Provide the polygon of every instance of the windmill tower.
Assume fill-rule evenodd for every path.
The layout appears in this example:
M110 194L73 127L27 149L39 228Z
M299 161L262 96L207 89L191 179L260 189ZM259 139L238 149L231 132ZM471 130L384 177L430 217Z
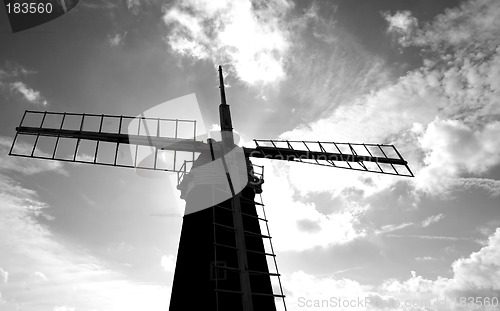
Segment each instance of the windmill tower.
M9 155L73 162L174 172L178 174L178 188L186 204L170 302L170 311L185 310L287 310L262 198L263 166L252 165L251 158L262 158L299 162L376 173L414 177L407 163L393 145L277 140L254 140L255 148L238 147L235 142L229 106L226 102L222 72L219 65L219 75L221 102L219 109L221 130L219 139L197 140L195 121L186 120L108 115L30 111L26 111L18 127ZM178 138L178 127L180 123L190 124L194 129L192 138ZM163 129L169 124L175 127L175 135L164 135ZM131 156L125 160L119 157L125 146L130 148ZM85 144L87 149L85 157L80 156ZM108 127L109 122L118 125L113 129ZM102 155L104 147L108 149L106 157Z

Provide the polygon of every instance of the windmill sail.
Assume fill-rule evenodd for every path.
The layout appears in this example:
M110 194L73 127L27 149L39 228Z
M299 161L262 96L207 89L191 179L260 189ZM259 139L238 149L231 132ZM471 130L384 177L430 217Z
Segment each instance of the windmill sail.
M254 140L256 148L245 148L245 153L252 157L291 161L362 171L393 175L413 177L414 176L408 165L394 145L380 144L348 143L309 141L267 140Z
M200 141L196 141L196 121L188 120L153 118L97 114L48 112L34 111L26 111L18 127L9 155L72 162L175 172L185 171L198 155L207 148L206 144ZM179 136L179 129L180 125L191 128L190 135Z

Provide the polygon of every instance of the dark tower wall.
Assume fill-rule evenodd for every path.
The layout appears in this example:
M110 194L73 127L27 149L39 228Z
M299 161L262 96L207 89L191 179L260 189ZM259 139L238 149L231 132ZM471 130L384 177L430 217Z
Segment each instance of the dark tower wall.
M178 252L169 311L190 310L243 310L238 258L236 244L231 198L221 203L184 216ZM276 310L266 257L257 214L254 202L255 189L249 184L239 193L245 234L246 252L250 274L250 281L253 306L253 310ZM217 183L222 181L213 177L213 184L192 184L193 176L186 175L179 188L184 192L187 211L191 205L197 206L201 203L210 204L212 198L217 190ZM201 164L207 158L201 155L194 166ZM251 162L247 159L247 175L251 169ZM185 189L191 189L187 194Z

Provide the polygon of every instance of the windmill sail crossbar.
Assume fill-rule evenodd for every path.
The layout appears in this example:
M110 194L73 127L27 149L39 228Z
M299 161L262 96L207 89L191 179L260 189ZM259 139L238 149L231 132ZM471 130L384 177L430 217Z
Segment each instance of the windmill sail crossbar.
M300 162L332 167L394 175L412 177L414 176L410 169L406 160L404 160L398 150L393 145L379 144L343 143L310 141L268 140L254 140L257 148L245 148L245 153L251 157Z
M332 161L359 162L369 161L370 162L401 165L406 165L407 161L401 159L367 156L352 154L346 154L301 150L293 150L284 148L264 147L258 147L254 149L249 149L248 153L252 157L293 161L297 159L325 160Z
M188 139L179 139L164 137L160 137L141 135L135 135L97 132L59 129L28 127L16 127L17 134L48 136L64 138L83 139L87 140L125 144L129 144L153 147L157 149L165 150L193 152L201 152L210 150L207 144L205 143Z

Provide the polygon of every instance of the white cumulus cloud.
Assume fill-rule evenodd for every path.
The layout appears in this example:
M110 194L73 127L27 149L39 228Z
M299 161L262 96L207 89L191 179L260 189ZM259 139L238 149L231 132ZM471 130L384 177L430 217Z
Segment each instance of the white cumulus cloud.
M215 65L229 63L236 74L241 80L249 84L267 84L285 79L285 69L284 58L290 46L289 36L283 17L293 5L284 0L276 0L265 2L253 3L249 0L227 1L189 0L177 1L172 7L166 7L163 19L169 30L167 41L173 51L197 59L207 59L213 61Z
M489 238L485 245L478 251L471 254L467 257L456 260L451 266L453 274L452 278L439 277L434 280L424 278L413 271L411 273L412 277L404 281L394 280L387 280L380 286L379 291L382 293L392 295L399 298L428 299L447 299L451 302L457 301L461 297L498 297L500 290L500 253L499 249L500 243L500 227ZM455 310L456 304L452 303L442 310ZM477 310L492 310L488 308L479 309Z
M500 293L500 228L497 229L488 239L485 246L478 251L473 253L467 258L462 258L455 261L452 266L454 274L451 284L450 293L461 293L466 292L473 293L477 295L486 294L496 294L497 298Z
M394 143L408 161L410 166L416 174L413 185L419 190L435 194L460 186L482 187L493 194L498 193L495 182L482 178L488 171L500 164L500 146L498 142L500 107L497 102L500 97L500 40L498 22L500 18L500 5L499 1L474 0L438 15L433 21L415 30L414 34L408 37L407 44L421 46L425 58L422 66L411 71L386 86L346 103L314 122L301 125L283 134L282 138L298 140L316 140L331 141L332 132L338 141L377 143ZM329 178L325 171L296 167L302 180L292 179L303 195L313 192L326 192L339 193L344 189L357 188L369 195L388 188L401 179L378 176L349 175L341 172L342 178ZM391 21L394 28L407 29L411 23L404 21L411 16L406 13Z
M431 188L440 189L446 187L450 184L449 179L465 174L479 176L500 163L500 140L497 139L500 135L500 121L487 123L483 128L475 129L461 121L455 120L438 120L429 124L427 129L420 140L421 147L425 151L426 155L424 159L425 167L421 170L420 175L417 179L417 183L420 188L431 191Z
M346 278L340 279L329 276L315 276L299 270L283 277L283 285L287 300L287 304L290 310L302 310L307 307L317 310L328 310L333 309L331 303L338 298L355 302L357 308L337 306L336 310L373 310L414 311L434 310L441 311L470 310L459 305L460 297L480 297L482 303L485 297L498 297L500 293L500 228L491 235L486 243L481 249L455 261L451 266L452 276L448 278L440 276L434 279L426 278L414 271L409 271L409 278L404 280L388 279L379 284L367 285ZM490 311L496 310L491 304L490 307L478 306L473 310ZM417 259L424 261L432 260L432 257L423 257ZM364 305L358 305L360 300L370 302ZM313 307L316 302L317 307Z
M418 26L418 20L414 17L412 15L410 11L398 11L392 15L388 12L385 12L382 14L388 23L388 27L387 31L390 33L393 33L399 36L399 42L404 44L409 38Z
M367 207L354 205L346 207L340 211L326 214L318 212L314 203L303 203L293 198L294 190L291 185L290 178L283 169L288 164L284 163L273 163L272 173L268 169L265 178L263 198L264 204L271 207L266 208L266 214L270 224L270 229L274 247L279 251L291 250L300 251L317 247L325 247L338 244L346 243L366 235L365 231L358 228L358 218L366 211ZM256 164L260 164L260 161L252 160ZM297 165L308 166L297 162Z

